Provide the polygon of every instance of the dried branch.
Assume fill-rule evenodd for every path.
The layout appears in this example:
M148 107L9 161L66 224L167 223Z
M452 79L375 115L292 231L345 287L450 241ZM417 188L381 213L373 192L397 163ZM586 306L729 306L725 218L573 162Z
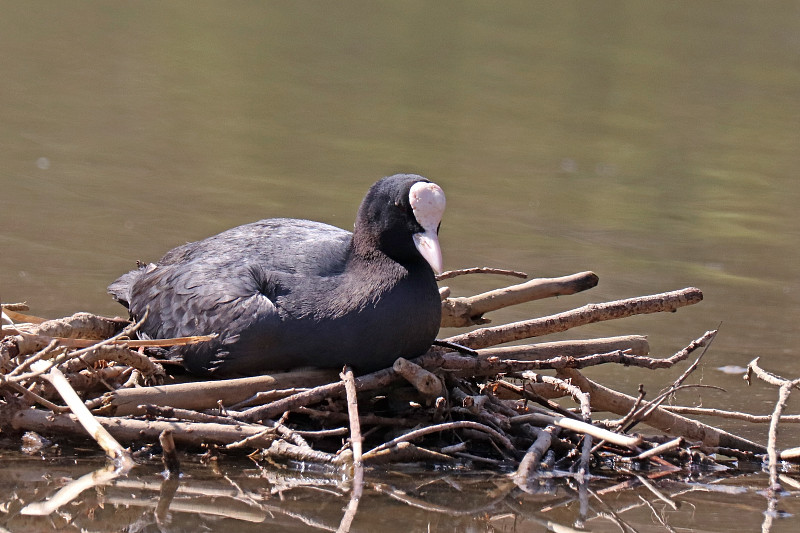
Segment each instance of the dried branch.
M741 412L707 408L679 406L668 405L661 407L668 411L684 415L697 415L739 420L752 423L769 423L772 419L772 415L755 415ZM786 423L800 423L800 415L782 415L779 421Z
M579 369L606 363L615 363L652 369L670 368L685 359L696 349L705 345L715 332L707 332L706 334L672 356L661 359L634 355L619 351L582 356L583 357L559 356L543 360L520 360L498 359L496 354L514 353L514 348L508 350L497 348L478 350L478 357L466 357L452 353L442 354L429 362L425 360L422 365L430 369L439 366L453 375L466 376L484 376L505 373L516 373L531 370L574 368Z
M600 279L590 271L557 278L536 279L520 284L468 297L448 298L442 304L442 327L464 327L489 322L482 317L485 313L513 305L550 297L574 294L595 287Z
M674 381L672 385L663 390L657 397L638 408L630 417L630 422L623 426L624 432L629 432L642 418L647 417L649 413L662 404L668 397L676 392L681 386L681 385L698 366L700 361L707 351L717 334L717 330L712 330L706 332L703 336L693 341L685 348L672 357L685 357L698 348L702 346L704 349L692 364Z
M56 368L51 368L49 372L45 377L57 390L73 413L78 421L89 434L103 449L114 462L118 469L123 472L129 471L135 464L130 455L95 418L87 408L62 373ZM34 370L37 366L48 365L43 360L34 364Z
M780 455L777 449L777 445L778 427L780 418L793 388L800 386L800 379L790 380L786 379L765 371L758 366L759 358L756 358L748 364L747 379L752 374L765 382L779 387L779 393L771 419L769 428L768 437L767 451L769 462L770 491L774 493L780 491L781 488L778 481L778 466Z
M129 443L142 442L155 442L162 431L169 429L173 431L173 437L176 443L197 447L209 444L225 445L263 431L264 426L203 423L167 421L147 421L125 418L95 416L98 423L110 433L115 439ZM36 409L26 409L15 412L10 419L10 426L16 430L33 431L45 435L70 435L79 437L85 435L85 431L75 416L66 414L56 415ZM271 444L269 438L254 444L258 446ZM7 417L10 413L4 413Z
M581 340L559 341L533 344L486 348L479 351L480 355L487 358L494 357L501 359L526 360L542 360L557 357L581 357L596 354L602 354L620 352L629 355L646 356L650 350L649 343L647 337L638 335L621 336Z
M733 448L756 453L766 453L766 448L756 443L702 423L669 412L659 407L643 420L646 424L670 435L683 436L687 439L701 441L707 446L717 446ZM583 390L590 393L593 411L608 411L622 416L627 413L636 401L633 397L615 391L588 379L576 370L570 369L564 369L558 373L564 378L569 379Z
M598 439L607 441L626 448L632 448L639 445L642 441L642 436L630 436L618 434L585 422L566 417L559 417L538 413L531 413L515 416L510 419L512 424L528 423L538 426L557 426L567 430L586 435L590 435Z
M444 387L441 381L436 375L409 361L401 357L397 359L393 365L394 371L405 379L418 391L426 398L434 398L443 394Z
M483 328L467 333L451 337L444 340L477 349L499 344L563 331L579 326L597 322L628 317L632 315L674 311L681 307L698 303L703 299L702 292L696 288L687 288L676 291L598 304L589 304L576 309L540 318L499 326Z
M512 477L517 485L524 490L528 490L530 481L538 468L544 455L550 448L554 437L558 436L561 429L553 425L549 425L543 429L532 428L532 431L536 433L537 437L527 450L517 469Z
M119 416L144 413L140 406L146 404L168 406L197 410L207 409L216 407L218 402L222 401L224 405L232 405L248 399L257 393L272 389L279 389L327 383L336 377L336 372L331 370L308 370L304 371L278 373L253 377L203 382L197 382L119 390L109 392L102 397L102 406L99 410L102 414Z
M511 450L515 449L512 443L506 436L491 428L479 423L468 421L459 421L430 426L411 431L378 446L369 451L364 454L364 460L367 461L375 454L380 451L396 445L401 442L407 442L428 434L456 429L467 428L487 433L489 435L507 449Z
M472 267L450 271L446 271L436 276L437 281L441 281L463 275L474 274L494 274L522 278L524 279L528 277L527 273L511 270L487 267Z
M248 422L252 422L272 418L284 412L303 407L319 402L327 398L339 398L346 392L342 381L316 387L307 391L301 392L266 405L252 408L237 414L236 418ZM389 385L397 379L397 374L390 368L368 374L355 379L355 384L358 391L372 390Z

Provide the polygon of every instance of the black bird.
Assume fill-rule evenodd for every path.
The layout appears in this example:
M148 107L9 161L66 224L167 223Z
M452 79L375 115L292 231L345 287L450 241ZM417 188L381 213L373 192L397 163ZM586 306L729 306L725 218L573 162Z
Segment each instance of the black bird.
M158 263L145 265L120 277L107 288L111 295L130 310L131 319L138 320L150 308L139 335L146 338L165 338L217 333L214 341L170 348L170 357L181 360L188 371L199 375L238 376L308 366L340 369L346 363L363 373L390 366L397 357L414 357L427 351L439 331L441 304L434 272L443 268L437 234L446 201L441 187L418 175L400 174L381 179L369 189L358 211L353 233L323 223L294 219L269 219L233 228L215 236L172 249Z

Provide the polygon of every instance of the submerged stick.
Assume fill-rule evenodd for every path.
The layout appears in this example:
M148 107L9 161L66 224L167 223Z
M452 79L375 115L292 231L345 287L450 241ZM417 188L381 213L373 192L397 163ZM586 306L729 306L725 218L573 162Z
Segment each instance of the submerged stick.
M162 461L167 473L167 479L176 478L180 475L180 463L171 430L167 429L159 434L159 439L162 449Z
M691 287L680 290L640 297L597 304L590 304L568 311L544 317L498 326L484 328L445 339L447 341L461 344L474 349L484 348L498 344L564 331L579 326L602 321L624 318L635 315L674 311L681 307L695 304L703 300L703 295L701 290Z

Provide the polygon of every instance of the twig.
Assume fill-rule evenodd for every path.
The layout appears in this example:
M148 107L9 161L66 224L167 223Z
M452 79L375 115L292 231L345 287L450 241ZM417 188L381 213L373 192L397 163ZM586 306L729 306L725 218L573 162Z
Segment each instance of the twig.
M580 357L564 356L557 356L541 360L522 360L500 359L494 355L499 349L495 348L478 350L478 357L467 357L452 353L444 353L429 364L421 363L427 368L431 369L439 367L453 375L460 376L490 376L528 371L549 369L556 370L567 368L580 369L607 363L615 363L623 365L652 369L670 368L687 357L694 350L704 344L695 342L690 346L668 358L661 359L644 356L638 356L619 351L588 355Z
M10 378L18 376L28 369L34 363L43 359L50 359L53 352L60 349L57 340L52 340L47 346L30 357L25 358L17 367L7 374L7 378ZM62 347L60 353L64 352Z
M319 402L327 398L338 398L345 394L344 382L339 381L311 389L262 406L258 406L236 414L236 418L248 422L252 422L275 417L284 412L303 407ZM355 383L357 391L365 391L387 386L398 377L392 368L378 371L355 379Z
M114 344L94 347L89 351L79 357L71 357L70 361L64 365L64 371L70 371L72 366L79 364L89 367L101 361L112 362L116 362L136 369L149 378L156 376L164 376L165 372L163 368L160 364L155 363L149 358L143 354L130 350L126 344Z
M358 408L357 393L353 373L350 367L346 366L340 376L345 386L350 427L351 434L350 441L351 448L353 452L353 461L355 470L362 469L362 475L363 477L362 454L362 447L363 439L361 435Z
M729 419L740 420L752 423L767 423L771 421L773 415L755 415L742 412L722 410L713 408L705 408L667 405L661 407L665 410L679 414L688 415L710 416ZM779 422L788 423L800 423L800 415L781 415Z
M793 388L800 385L800 379L788 380L765 371L758 366L759 357L749 363L746 378L749 378L751 373L763 381L779 387L779 393L771 419L769 428L768 437L767 451L769 462L770 492L774 493L780 490L778 478L778 465L780 456L777 450L777 445L778 427L780 418Z
M375 425L398 426L416 426L424 421L421 419L416 419L400 417L381 416L368 413L359 415L361 425ZM349 415L344 413L314 409L306 407L299 407L293 410L298 413L307 415L313 418L336 421L349 421Z
M146 416L152 419L173 419L196 422L203 422L234 425L242 423L227 416L214 415L187 409L168 407L148 404L140 406Z
M483 424L470 421L458 421L429 426L408 432L392 440L382 444L365 453L364 458L365 461L374 454L381 450L394 446L401 442L410 441L425 435L438 432L467 428L477 430L486 433L509 450L514 450L515 448L509 439L497 431Z
M708 350L717 334L717 330L712 330L706 332L703 336L693 341L676 355L683 353L687 355L703 345L704 348L692 364L668 387L663 390L657 397L641 406L633 415L630 422L622 429L627 433L637 424L640 419L648 416L653 410L659 406L671 395L679 389L681 385L698 366L700 361Z
M635 459L640 460L645 460L662 454L665 452L681 447L685 444L685 440L683 437L679 437L645 451L641 452Z
M461 269L443 272L443 273L436 276L437 281L441 281L463 275L474 274L493 274L504 275L526 279L529 276L525 273L511 270L487 267L473 267L471 268Z
M766 453L764 446L713 427L669 412L659 407L642 421L653 427L669 434L678 436L682 435L689 440L698 440L709 446L720 446L758 453ZM621 416L628 412L637 399L605 387L587 378L575 369L565 369L559 372L561 377L571 379L573 384L590 393L593 411L610 411Z
M350 444L353 455L353 487L347 508L337 531L343 533L349 532L357 511L359 503L363 490L364 471L362 457L362 438L360 428L356 387L351 367L345 366L340 376L345 386L350 426Z
M409 442L401 442L396 445L386 449L381 450L368 456L365 460L370 466L393 463L402 463L428 461L434 463L440 463L442 464L451 463L457 459L439 451L439 452L416 446Z
M614 423L618 430L622 431L625 426L633 419L646 395L646 392L644 388L644 385L640 383L638 389L638 394L636 400L634 404L628 412L618 421Z
M537 437L528 449L512 477L517 485L524 490L528 491L531 478L538 468L543 456L550 448L553 438L557 436L561 429L553 425L549 425L543 429L531 428L537 435Z

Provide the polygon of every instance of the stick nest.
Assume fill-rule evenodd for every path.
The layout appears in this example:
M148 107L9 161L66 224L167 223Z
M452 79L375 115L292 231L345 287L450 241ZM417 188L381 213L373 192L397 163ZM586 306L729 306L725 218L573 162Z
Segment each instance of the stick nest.
M794 419L781 414L786 397L797 382L768 374L754 360L748 373L769 381L781 390L776 412L762 419L771 422L768 447L683 416L687 414L746 418L752 415L713 410L668 407L661 404L684 384L717 333L708 331L669 358L650 358L647 338L641 335L517 345L507 343L563 331L586 324L647 313L670 312L701 302L703 293L695 287L670 292L588 305L551 315L498 326L485 326L444 339L414 360L397 359L393 367L355 377L350 369L300 371L219 381L187 381L185 376L169 376L161 362L147 356L152 347L208 340L204 337L142 341L134 339L138 324L81 313L62 319L45 321L25 314L25 304L3 305L3 339L0 345L0 427L7 433L31 432L76 440L91 436L116 460L128 452L112 443L161 445L218 454L246 452L264 460L324 463L351 472L365 465L416 463L487 468L507 472L523 488L539 473L555 469L582 476L594 469L640 462L671 469L708 461L715 452L746 460L766 455L771 464L796 457L796 450L776 450L778 421ZM441 288L444 327L484 326L486 313L522 302L577 293L594 287L599 281L593 272L585 272L559 278L537 279L469 297L452 297L448 287ZM656 369L673 367L695 355L695 360L680 378L647 401L643 387L636 398L587 379L580 369L603 363ZM464 274L525 275L496 269L479 268L443 274L441 280ZM71 405L62 391L65 383L80 394L79 406ZM659 437L644 437L634 431L641 422L655 429ZM599 421L599 412L612 413L619 418ZM111 442L97 435L102 430L109 434Z

